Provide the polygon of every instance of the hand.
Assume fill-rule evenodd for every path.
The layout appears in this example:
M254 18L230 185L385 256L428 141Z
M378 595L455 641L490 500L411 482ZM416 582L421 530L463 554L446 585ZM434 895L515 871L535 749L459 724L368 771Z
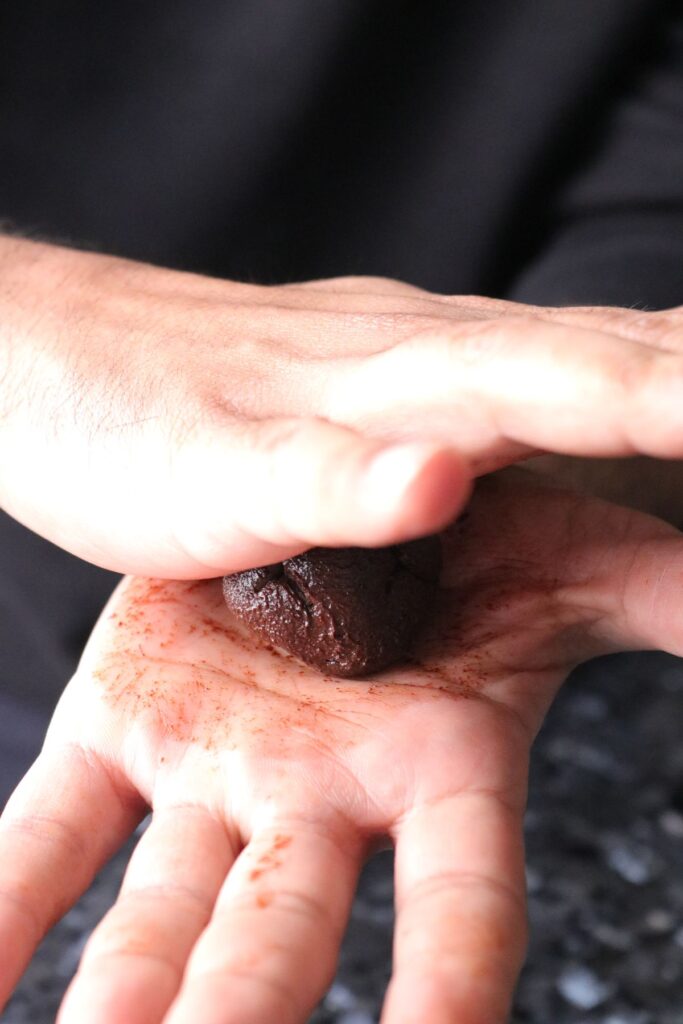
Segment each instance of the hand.
M480 481L469 512L445 534L443 587L435 623L410 665L363 681L329 680L254 642L226 614L218 581L183 583L129 579L120 586L96 628L76 675L61 698L40 757L14 794L0 822L0 941L3 951L0 1000L6 998L46 928L65 912L150 806L154 816L131 859L119 899L93 934L60 1015L60 1024L206 1024L303 1022L330 981L361 862L368 852L388 838L396 844L397 915L394 973L385 1006L385 1024L425 1021L503 1022L524 951L525 927L522 823L529 747L553 695L571 666L593 654L625 647L683 649L680 603L683 541L676 530L652 518L531 482L528 474L514 470Z
M473 297L446 297L382 278L345 278L275 288L238 284L15 239L0 239L0 500L11 514L61 546L110 569L175 578L206 577L283 558L313 545L383 545L434 531L449 523L466 499L469 477L543 449L585 455L647 454L683 456L682 311L646 315L629 310L551 310Z

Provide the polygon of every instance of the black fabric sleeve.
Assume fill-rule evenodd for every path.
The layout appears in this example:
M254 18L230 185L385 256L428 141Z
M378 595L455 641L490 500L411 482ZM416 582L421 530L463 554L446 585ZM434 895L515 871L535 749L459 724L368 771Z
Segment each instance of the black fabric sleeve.
M683 304L683 3L677 2L669 19L664 19L655 44L635 71L629 84L604 121L592 151L576 174L560 190L550 212L551 228L540 251L522 271L506 297L525 302L551 305L604 304L654 309Z

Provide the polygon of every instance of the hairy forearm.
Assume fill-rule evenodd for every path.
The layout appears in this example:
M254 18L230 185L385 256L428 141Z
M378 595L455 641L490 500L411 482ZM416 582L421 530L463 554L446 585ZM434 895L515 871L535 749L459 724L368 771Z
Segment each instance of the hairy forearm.
M6 235L0 235L0 505L7 508L11 503L10 494L18 455L28 442L28 426L30 419L32 384L36 368L40 364L37 326L41 319L42 298L50 287L51 270L43 265L43 247Z
M69 287L69 281L83 271L84 261L91 258L75 250L26 240L3 233L0 237L0 505L12 513L22 504L22 493L33 491L35 480L33 457L56 429L50 410L66 406L67 393L64 356L57 356L56 349L63 342L70 319L78 318L77 301L79 289Z

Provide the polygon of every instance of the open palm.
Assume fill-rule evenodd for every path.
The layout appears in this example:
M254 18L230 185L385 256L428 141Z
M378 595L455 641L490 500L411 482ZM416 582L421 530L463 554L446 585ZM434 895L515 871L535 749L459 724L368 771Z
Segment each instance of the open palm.
M151 1024L155 1022L218 1024L303 1021L330 982L362 859L388 839L396 844L397 918L393 977L383 1013L388 1024L422 1021L498 1024L506 1015L525 945L522 823L529 747L559 684L573 665L596 653L627 647L660 647L683 652L679 589L683 574L683 541L676 530L652 518L541 485L519 470L481 480L467 514L444 535L444 568L438 613L410 663L362 682L326 678L248 637L223 606L219 580L196 583L127 579L112 597L58 706L41 755L12 798L0 823L0 941L3 947L0 998L6 998L44 931L73 903L105 860L152 806L153 817L132 858L118 901L93 934L61 1011L62 1024Z

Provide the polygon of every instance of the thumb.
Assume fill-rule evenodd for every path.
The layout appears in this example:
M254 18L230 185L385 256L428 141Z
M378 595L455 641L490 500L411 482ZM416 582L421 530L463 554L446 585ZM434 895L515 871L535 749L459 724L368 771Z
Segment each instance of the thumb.
M663 650L679 656L683 655L683 535L675 529L648 516L643 518L660 529L657 536L622 546L615 554L620 563L620 569L611 580L606 580L599 604L599 617L592 631L604 644L604 650L649 649Z
M173 532L180 549L178 563L169 567L169 575L192 576L234 571L287 557L313 546L381 546L400 542L442 529L460 510L469 494L469 476L463 458L450 447L426 442L393 444L366 438L350 429L319 419L282 418L240 425L193 440L182 448L172 467Z

